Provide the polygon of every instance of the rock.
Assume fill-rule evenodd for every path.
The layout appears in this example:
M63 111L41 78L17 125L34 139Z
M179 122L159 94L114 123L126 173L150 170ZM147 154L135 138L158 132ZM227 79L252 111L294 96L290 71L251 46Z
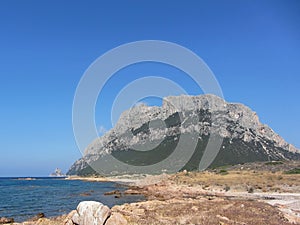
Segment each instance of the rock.
M140 195L141 193L141 191L137 190L129 189L123 192L125 193L123 194L128 195Z
M104 195L121 195L121 192L118 190L113 190L115 191L105 192Z
M72 216L73 218L74 214L77 214L77 211L76 210L72 210L67 216L64 222L64 225L73 225L74 224L72 220Z
M49 175L51 177L62 177L66 176L66 175L62 173L61 169L57 168L56 168L54 172Z
M119 190L115 190L113 191L104 193L104 195L116 195L113 197L117 198L120 198L122 195L120 191Z
M64 225L74 225L74 224L70 218L68 221L67 219L64 223Z
M108 219L105 224L106 225L127 225L128 223L124 216L122 214L115 212L113 212L111 216Z
M0 220L0 224L13 223L14 221L14 219L13 218L9 218L1 217Z
M135 167L129 166L126 171L122 166L118 167L114 164L107 163L112 153L116 151L125 159L133 154L137 158L133 160L139 162L140 155L129 150L148 149L159 149L160 146L164 146L164 149L171 149L177 146L178 137L182 135L189 137L197 134L199 143L194 150L200 152L205 151L206 141L208 136L214 136L223 139L223 144L219 149L219 155L214 162L216 166L244 163L253 161L284 160L296 160L300 159L300 151L288 143L268 126L260 122L257 114L248 107L242 104L233 103L229 103L218 97L213 95L202 95L198 96L170 96L163 99L163 103L161 107L151 106L140 104L122 113L116 125L109 131L102 136L96 139L86 148L84 157L79 160L72 165L68 173L70 175L74 175L84 171L85 175L90 175L100 171L94 171L101 168L101 175L105 175L133 173L140 173L144 170L135 170ZM166 166L158 170L148 170L144 173L156 174L165 171L169 173L175 172L170 167ZM172 161L173 165L181 165L181 157ZM160 158L155 155L149 155L155 160L152 162L157 162ZM199 164L189 165L189 168L199 168ZM189 144L189 140L186 140L187 143L182 143L185 145ZM102 166L105 165L105 171Z
M85 193L81 193L78 195L83 196L90 196L92 194L88 192L83 192Z
M63 222L65 223L62 224L67 225L74 225L73 221L70 219L69 219Z
M44 218L45 216L45 214L43 213L38 213L36 216L36 218L40 219L38 218Z
M45 218L45 217L44 213L40 213L36 214L32 219L31 217L30 221L37 221L41 218Z
M99 202L91 201L82 201L84 202L80 202L75 213L72 211L71 213L73 214L71 220L73 223L81 225L103 225L108 217L110 216L111 212L109 208L105 205ZM66 221L69 222L65 224L71 224L70 221Z

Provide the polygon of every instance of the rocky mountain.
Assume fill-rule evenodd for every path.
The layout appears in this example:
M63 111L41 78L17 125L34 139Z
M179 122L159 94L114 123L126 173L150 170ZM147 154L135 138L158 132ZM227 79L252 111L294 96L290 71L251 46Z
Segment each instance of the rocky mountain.
M109 174L132 173L139 172L148 173L173 172L171 168L193 170L201 168L202 157L207 157L207 146L213 146L211 150L217 152L210 158L214 159L206 165L212 167L237 164L256 161L289 160L300 160L300 151L286 141L266 125L261 123L256 113L243 104L227 103L223 99L213 95L201 95L199 96L170 96L163 99L162 107L138 105L122 113L115 127L102 136L93 141L86 149L84 156L73 164L68 172L68 175L84 175L100 173ZM174 159L174 152L181 152ZM192 149L194 152L189 152L185 149ZM153 164L158 165L153 171ZM214 148L213 143L219 143ZM164 164L158 164L165 159ZM115 162L122 162L121 166Z

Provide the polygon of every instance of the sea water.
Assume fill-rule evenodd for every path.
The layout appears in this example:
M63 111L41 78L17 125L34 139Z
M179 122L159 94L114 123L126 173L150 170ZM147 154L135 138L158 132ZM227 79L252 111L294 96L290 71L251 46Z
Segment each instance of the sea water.
M18 222L27 220L39 213L44 213L46 217L51 217L69 213L71 210L76 209L76 207L80 201L98 201L110 207L114 205L139 201L143 200L145 198L139 195L135 196L127 196L125 195L119 198L116 198L112 195L105 196L104 193L114 190L124 191L127 187L111 182L89 182L77 180L69 180L54 178L35 178L31 180L27 180L16 178L0 178L0 217L12 217Z

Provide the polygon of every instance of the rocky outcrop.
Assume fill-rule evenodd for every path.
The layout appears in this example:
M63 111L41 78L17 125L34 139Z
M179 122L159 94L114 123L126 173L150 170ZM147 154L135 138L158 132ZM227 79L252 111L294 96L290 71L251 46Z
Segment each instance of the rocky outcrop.
M64 223L66 225L126 225L127 221L123 215L117 212L112 213L110 209L105 205L99 202L91 201L84 201L79 203L76 210L71 211L68 215Z
M106 224L106 221L111 214L110 208L106 206L99 202L91 201L84 201L79 203L76 210L71 211L67 218L66 222L65 220L65 225L102 225Z
M260 122L257 114L248 107L242 104L232 103L228 103L216 96L212 95L202 95L198 96L172 96L164 98L162 107L139 105L122 113L116 126L104 135L98 138L86 148L84 157L73 164L68 173L70 175L82 175L98 173L89 166L107 156L113 154L122 155L123 158L128 158L135 163L131 158L131 153L135 153L133 150L141 148L154 150L155 154L160 156L161 152L171 153L177 145L181 135L197 134L198 138L198 143L195 149L195 153L189 162L185 164L183 168L188 170L197 169L197 166L207 144L210 136L216 136L223 139L223 143L219 152L212 166L217 166L229 164L234 164L257 161L281 160L300 159L300 152L292 145L288 143L268 126ZM157 157L154 155L147 155L147 159ZM126 173L126 171L117 171L117 173Z
M124 216L121 214L117 212L112 212L111 216L108 219L105 224L106 225L127 225L128 223Z
M1 217L0 220L0 224L10 224L14 222L14 219L12 218Z

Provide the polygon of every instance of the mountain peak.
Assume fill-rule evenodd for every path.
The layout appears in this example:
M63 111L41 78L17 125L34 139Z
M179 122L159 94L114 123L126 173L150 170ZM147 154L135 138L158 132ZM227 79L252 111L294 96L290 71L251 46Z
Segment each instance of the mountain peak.
M198 142L195 152L198 158L203 154L206 145L210 136L219 136L223 141L222 147L212 165L234 164L255 161L279 160L300 159L300 151L288 143L268 126L260 122L257 114L248 107L239 103L228 103L221 98L211 94L206 95L192 96L186 95L165 97L161 107L140 104L122 113L115 127L113 128L103 136L98 138L86 148L84 158L80 162L74 164L69 173L85 167L82 162L94 162L103 156L113 154L117 152L124 155L127 151L132 153L137 146L153 146L157 153L159 148L162 152L172 149L176 146L181 135L197 134ZM187 163L192 170L198 167L191 163ZM152 143L160 143L160 145L156 145Z

